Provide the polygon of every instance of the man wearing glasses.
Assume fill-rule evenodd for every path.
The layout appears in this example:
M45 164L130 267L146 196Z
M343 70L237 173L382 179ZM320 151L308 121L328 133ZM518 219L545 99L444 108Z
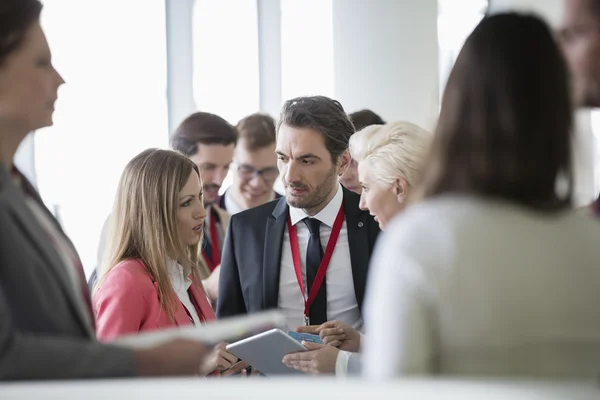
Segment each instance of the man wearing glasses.
M257 113L243 118L237 125L239 136L232 166L234 170L232 185L219 200L219 206L231 214L235 214L245 210L259 206L272 200L278 199L282 196L274 191L273 187L279 174L277 166L277 158L275 152L275 123L273 118L267 115Z

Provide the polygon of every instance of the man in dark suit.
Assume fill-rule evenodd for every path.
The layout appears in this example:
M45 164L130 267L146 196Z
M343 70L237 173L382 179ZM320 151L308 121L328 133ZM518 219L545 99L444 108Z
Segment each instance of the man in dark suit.
M285 314L289 330L307 324L317 325L329 320L341 320L362 331L362 318L361 311L370 257L379 231L378 225L368 213L359 209L360 196L340 186L339 176L344 173L351 161L347 146L354 128L340 103L322 96L299 98L287 101L281 114L277 132L276 150L281 178L285 188L285 197L232 216L225 240L219 288L218 318L278 308Z

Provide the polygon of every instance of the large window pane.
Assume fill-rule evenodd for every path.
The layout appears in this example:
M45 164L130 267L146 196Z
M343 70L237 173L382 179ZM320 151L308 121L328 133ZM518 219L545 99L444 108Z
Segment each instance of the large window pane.
M448 77L456 59L465 41L484 16L488 6L488 0L438 0L438 31L439 53L439 68L440 96L442 96L445 86Z
M196 0L193 18L194 76L194 99L199 110L215 113L235 125L243 116L259 111L258 21L256 1L242 0Z
M258 22L256 1L242 0L196 0L193 18L194 84L194 100L199 110L214 113L224 118L234 125L243 117L258 111L260 107L259 85ZM229 173L221 188L221 194L231 185L233 174Z
M45 0L42 20L53 54L54 64L68 83L60 89L54 126L37 132L35 138L35 157L39 191L51 210L57 210L64 228L75 244L82 258L87 275L95 268L97 247L101 227L111 209L118 180L125 165L134 155L149 147L168 147L166 88L166 64L165 7L164 0L109 0L97 1Z
M334 93L333 38L333 29L332 0L281 0L281 43L282 65L282 97L284 101L298 96L313 95L324 95L332 98Z

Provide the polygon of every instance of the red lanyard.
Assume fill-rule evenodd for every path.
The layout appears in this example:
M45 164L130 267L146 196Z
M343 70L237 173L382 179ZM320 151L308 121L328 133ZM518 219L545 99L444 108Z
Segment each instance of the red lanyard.
M291 217L288 217L287 223L290 239L293 262L297 279L304 301L304 316L305 324L309 325L309 311L311 306L314 301L326 275L327 270L341 230L344 219L343 204L339 210L333 226L329 240L323 257L320 264L309 294L306 296L302 278L302 273L300 259L296 226L291 223Z
M206 261L211 272L220 264L220 258L219 239L218 235L216 218L213 212L210 219L210 227L209 225L211 244L211 250L212 260L204 254L205 261Z

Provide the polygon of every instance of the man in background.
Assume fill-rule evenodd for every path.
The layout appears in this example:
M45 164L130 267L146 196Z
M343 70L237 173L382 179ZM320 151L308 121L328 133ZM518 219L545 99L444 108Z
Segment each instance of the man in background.
M385 121L380 116L368 109L364 109L350 114L348 115L355 128L356 133L357 132L368 126L375 125L384 125ZM362 189L358 177L357 164L353 159L348 168L340 178L340 183L348 189L358 194L362 194Z
M246 117L239 121L236 127L239 135L238 141L234 155L234 166L233 185L227 189L219 201L219 206L231 215L266 203L281 197L273 188L279 173L277 166L277 158L275 152L276 135L275 130L275 122L273 118L265 114L256 113Z

